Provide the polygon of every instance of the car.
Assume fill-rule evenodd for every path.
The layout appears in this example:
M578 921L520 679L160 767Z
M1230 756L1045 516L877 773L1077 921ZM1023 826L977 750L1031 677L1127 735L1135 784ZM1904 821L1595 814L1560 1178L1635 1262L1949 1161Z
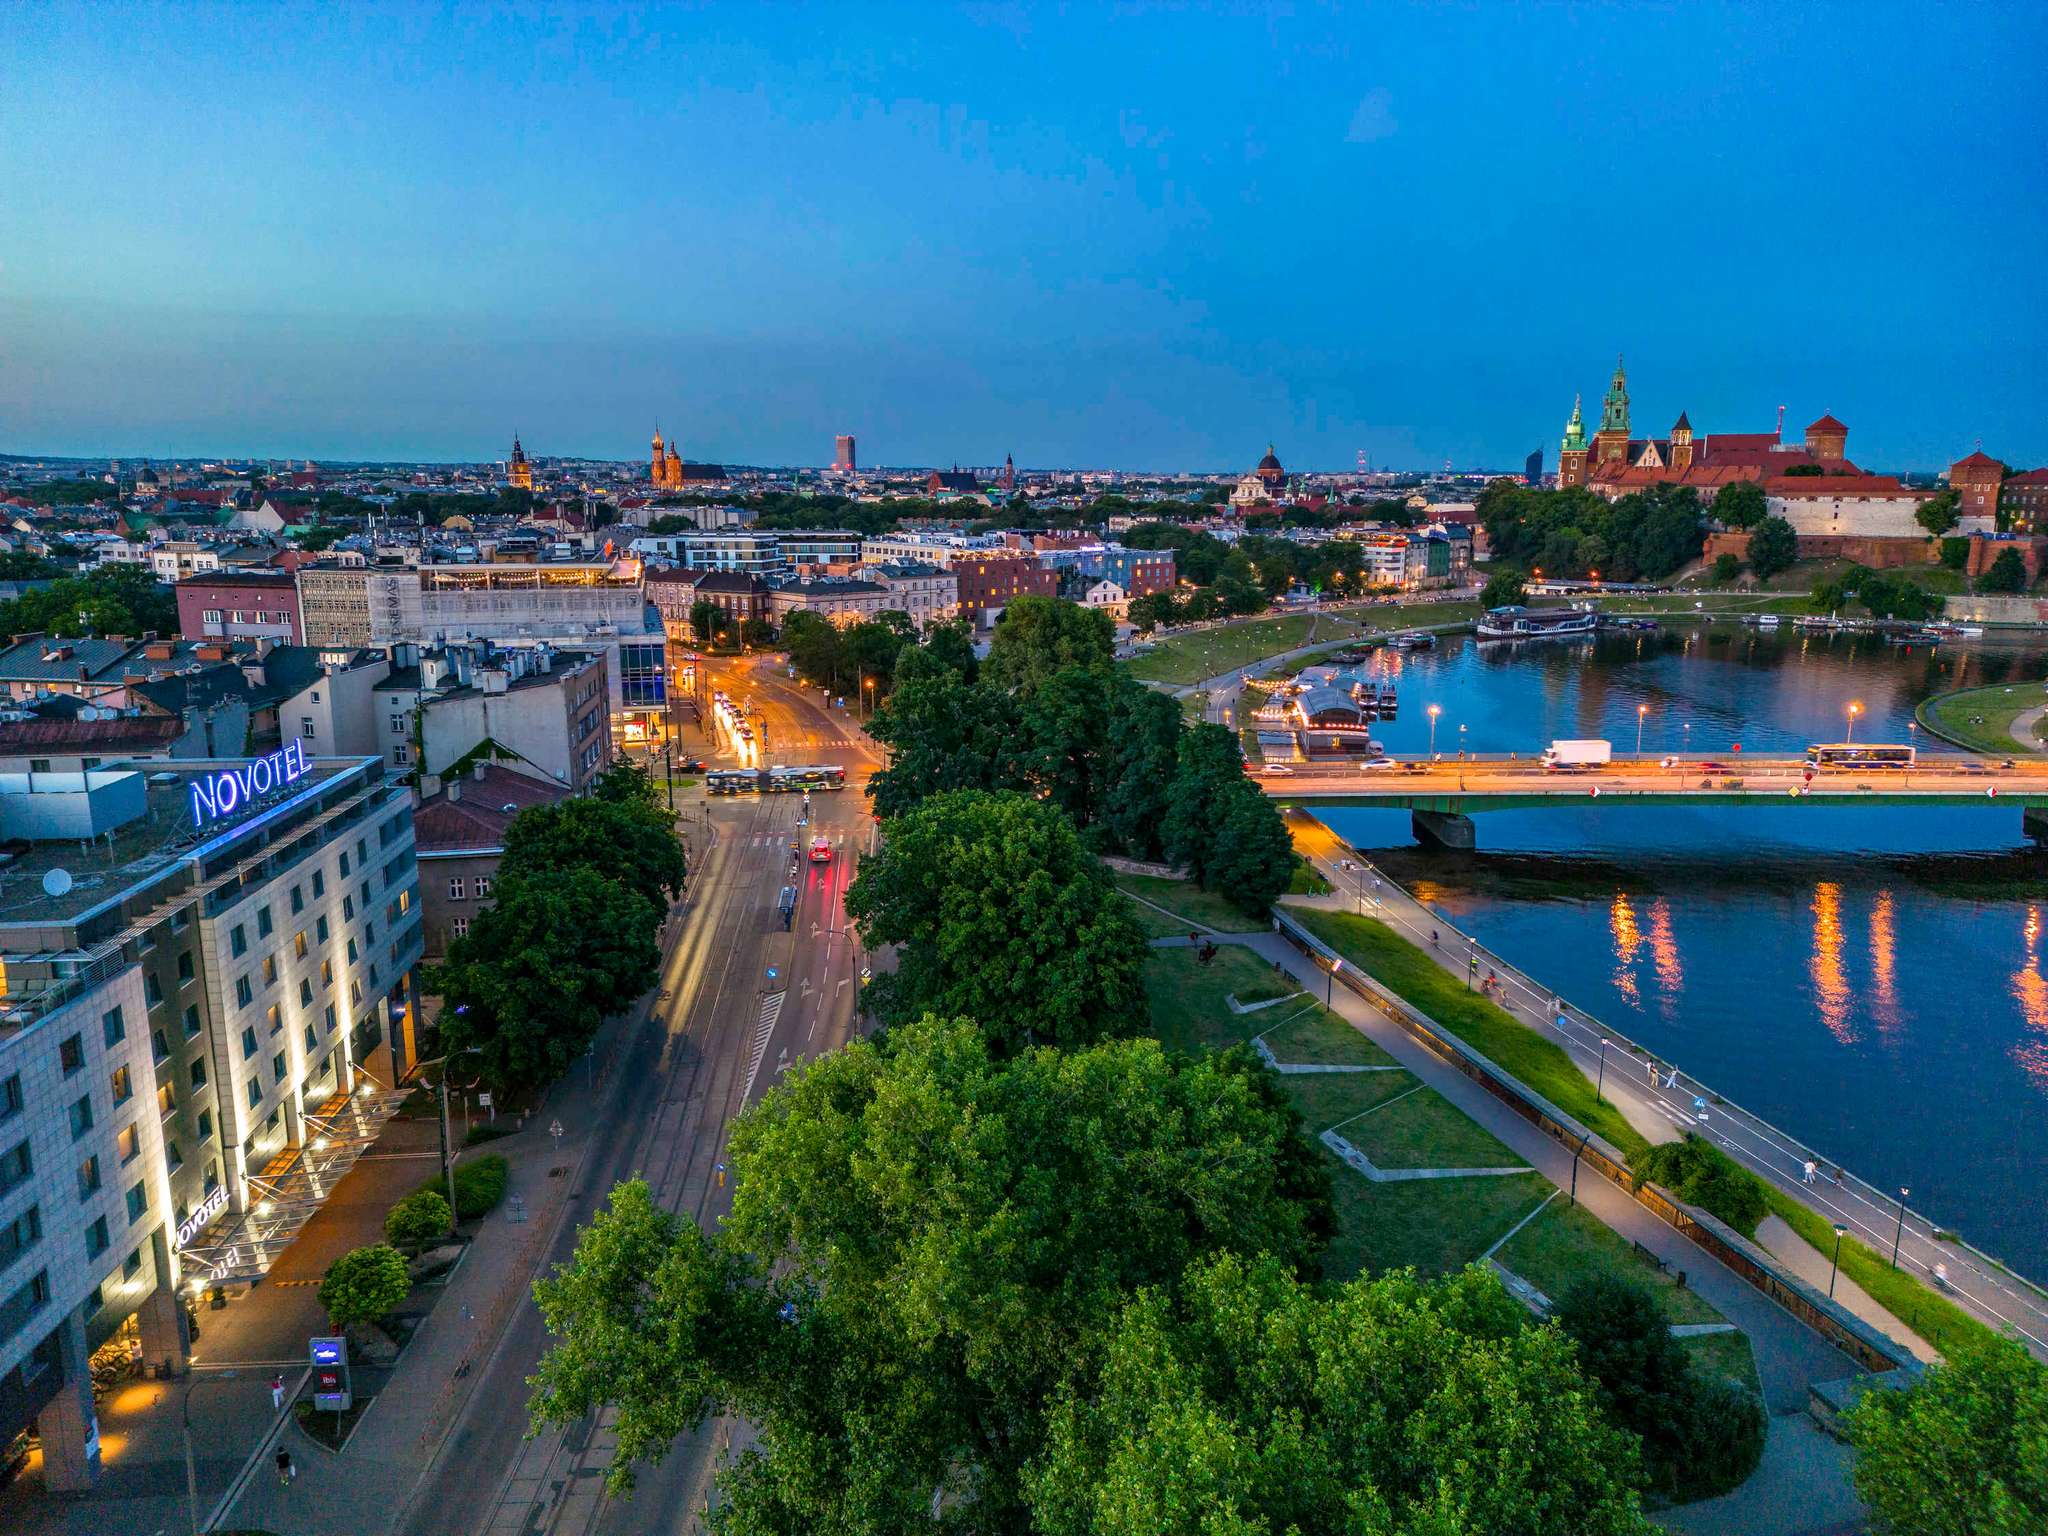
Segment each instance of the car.
M832 857L832 847L829 838L821 836L812 840L809 851L809 858L812 863L829 863Z
M1715 761L1707 761L1700 764L1699 771L1703 773L1724 773L1728 771L1725 764Z
M1291 776L1295 770L1291 765L1277 763L1261 764L1255 771L1261 775L1272 776Z
M1389 757L1378 757L1365 760L1359 766L1361 771L1380 771L1397 769L1400 765L1393 759Z

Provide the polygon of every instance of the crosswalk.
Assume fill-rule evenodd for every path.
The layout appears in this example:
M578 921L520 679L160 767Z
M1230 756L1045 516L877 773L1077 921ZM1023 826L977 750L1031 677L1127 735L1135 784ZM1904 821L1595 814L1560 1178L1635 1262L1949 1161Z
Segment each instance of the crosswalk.
M786 990L764 994L761 1000L757 1025L750 1045L749 1062L742 1102L749 1099L766 1051L767 1045L772 1037L786 998Z

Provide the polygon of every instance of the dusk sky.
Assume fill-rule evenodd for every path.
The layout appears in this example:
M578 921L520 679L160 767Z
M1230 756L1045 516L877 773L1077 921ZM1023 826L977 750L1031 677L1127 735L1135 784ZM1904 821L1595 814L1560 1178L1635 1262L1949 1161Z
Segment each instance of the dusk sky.
M43 6L14 0L0 16L0 453L497 459L517 429L531 452L639 458L656 423L694 458L769 464L829 463L834 432L856 432L863 462L1241 471L1273 441L1288 467L1513 465L1540 444L1549 467L1576 390L1593 413L1619 350L1627 355L1638 434L1663 434L1682 408L1701 432L1768 430L1782 402L1792 429L1829 410L1850 424L1849 455L1869 468L1936 468L1982 444L2016 466L2048 463L2048 106L2040 85L2048 5L1507 5L646 7L573 19L421 5Z

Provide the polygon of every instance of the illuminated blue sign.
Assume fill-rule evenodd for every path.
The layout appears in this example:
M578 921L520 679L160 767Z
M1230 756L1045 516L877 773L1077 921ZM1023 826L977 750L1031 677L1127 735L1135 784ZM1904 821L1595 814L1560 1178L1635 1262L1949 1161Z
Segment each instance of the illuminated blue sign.
M192 816L196 827L245 809L264 794L302 778L310 770L301 741L294 740L277 750L237 768L216 771L189 781Z

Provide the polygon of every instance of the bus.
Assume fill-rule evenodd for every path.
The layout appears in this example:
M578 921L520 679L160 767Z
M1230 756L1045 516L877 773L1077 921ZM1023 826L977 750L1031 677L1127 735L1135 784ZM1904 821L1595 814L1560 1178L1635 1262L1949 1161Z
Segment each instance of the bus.
M843 790L846 778L844 766L835 765L805 766L789 766L779 765L769 769L769 790L777 792L808 792L814 790Z
M728 795L757 792L761 787L761 775L759 770L718 768L707 771L705 778L707 793L711 795Z
M1834 770L1866 771L1871 770L1909 770L1915 765L1916 749L1910 745L1841 743L1812 745L1807 749L1806 764L1809 770L1819 771Z

